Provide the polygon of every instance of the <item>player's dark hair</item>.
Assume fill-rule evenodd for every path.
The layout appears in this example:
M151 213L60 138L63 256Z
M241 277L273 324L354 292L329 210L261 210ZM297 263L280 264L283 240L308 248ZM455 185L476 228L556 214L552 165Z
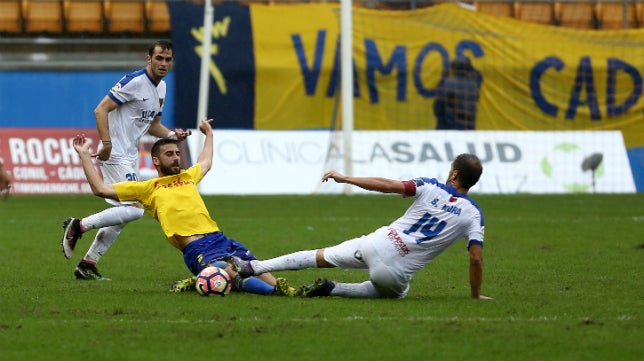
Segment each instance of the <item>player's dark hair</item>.
M160 154L160 150L161 146L168 144L177 144L177 146L180 142L179 140L168 138L161 138L155 142L151 149L151 156L154 157L158 158Z
M168 40L158 40L150 47L148 53L151 57L154 53L154 51L157 46L161 48L163 50L170 50L174 53L172 41Z
M453 164L453 168L458 171L459 184L464 188L468 189L475 185L478 181L482 173L482 165L479 159L476 155L470 154L460 154L454 159Z

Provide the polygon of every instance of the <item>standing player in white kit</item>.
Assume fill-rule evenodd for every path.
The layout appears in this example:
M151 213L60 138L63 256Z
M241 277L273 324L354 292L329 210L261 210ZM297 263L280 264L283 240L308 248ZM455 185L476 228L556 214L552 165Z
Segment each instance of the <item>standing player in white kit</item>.
M166 91L166 83L162 80L172 68L174 57L172 41L160 39L149 48L146 67L126 75L111 89L94 110L98 132L103 146L94 155L98 160L105 182L110 184L138 180L138 158L140 138L146 133L159 138L185 139L190 133L180 129L170 130L160 123ZM65 257L70 259L78 239L88 230L99 228L89 250L74 271L76 278L87 280L109 280L99 273L96 264L117 238L126 224L142 217L144 213L142 205L137 202L118 202L106 199L113 207L80 219L68 218L63 222L64 234L62 240L62 246Z
M471 297L475 299L491 299L480 294L482 280L484 221L482 212L478 205L466 195L469 189L477 183L482 173L481 161L473 154L460 154L452 163L446 184L439 183L436 179L420 178L404 181L373 177L350 177L331 170L323 176L322 181L333 179L339 183L353 184L364 189L386 193L396 193L416 199L402 216L388 226L384 226L367 235L349 240L332 247L297 252L262 261L258 260L246 261L234 258L239 274L246 277L272 271L339 267L345 269L368 269L370 280L360 283L348 283L319 279L313 284L304 286L298 290L298 295L307 297L326 296L336 296L360 298L405 298L413 275L459 239L466 237L469 251L469 269Z

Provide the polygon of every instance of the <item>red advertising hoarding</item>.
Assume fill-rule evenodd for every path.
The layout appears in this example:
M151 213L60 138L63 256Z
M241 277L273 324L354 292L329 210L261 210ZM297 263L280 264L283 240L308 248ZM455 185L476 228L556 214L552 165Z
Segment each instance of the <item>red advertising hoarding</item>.
M99 139L96 129L45 129L41 128L35 129L4 128L0 130L0 156L12 181L12 194L34 194L43 193L50 194L59 193L64 194L91 193L79 159L72 145L72 139L78 134L85 134L92 144L92 152L96 149Z
M77 134L84 134L91 143L90 151L94 153L99 142L98 130L91 128L69 129L59 128L0 128L0 156L12 182L11 194L65 194L92 193L84 173L80 160L73 147L72 140ZM157 176L157 172L151 160L150 151L154 143L158 138L145 134L140 141L139 148L138 177L142 180ZM179 146L183 155L181 164L184 169L190 166L190 153L185 142L181 142ZM100 169L95 160L95 166L100 174Z

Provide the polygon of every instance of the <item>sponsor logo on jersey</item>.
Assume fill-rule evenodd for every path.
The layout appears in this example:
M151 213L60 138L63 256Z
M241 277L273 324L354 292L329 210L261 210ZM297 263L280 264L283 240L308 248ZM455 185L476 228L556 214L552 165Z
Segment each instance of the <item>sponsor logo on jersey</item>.
M410 253L409 249L401 238L398 234L397 231L393 229L389 229L389 233L387 235L390 240L391 240L399 255L403 257Z

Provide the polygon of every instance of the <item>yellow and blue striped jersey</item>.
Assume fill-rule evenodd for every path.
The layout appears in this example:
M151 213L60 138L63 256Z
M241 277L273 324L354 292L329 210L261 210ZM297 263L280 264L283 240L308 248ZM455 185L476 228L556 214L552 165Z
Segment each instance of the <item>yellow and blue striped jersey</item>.
M124 182L113 185L120 201L135 200L141 202L148 213L158 220L167 239L174 247L181 249L174 235L187 236L199 234L209 234L220 230L216 222L211 218L197 187L203 176L201 172L201 165L198 163L186 170L182 170L180 174L154 178L145 181L135 182Z

